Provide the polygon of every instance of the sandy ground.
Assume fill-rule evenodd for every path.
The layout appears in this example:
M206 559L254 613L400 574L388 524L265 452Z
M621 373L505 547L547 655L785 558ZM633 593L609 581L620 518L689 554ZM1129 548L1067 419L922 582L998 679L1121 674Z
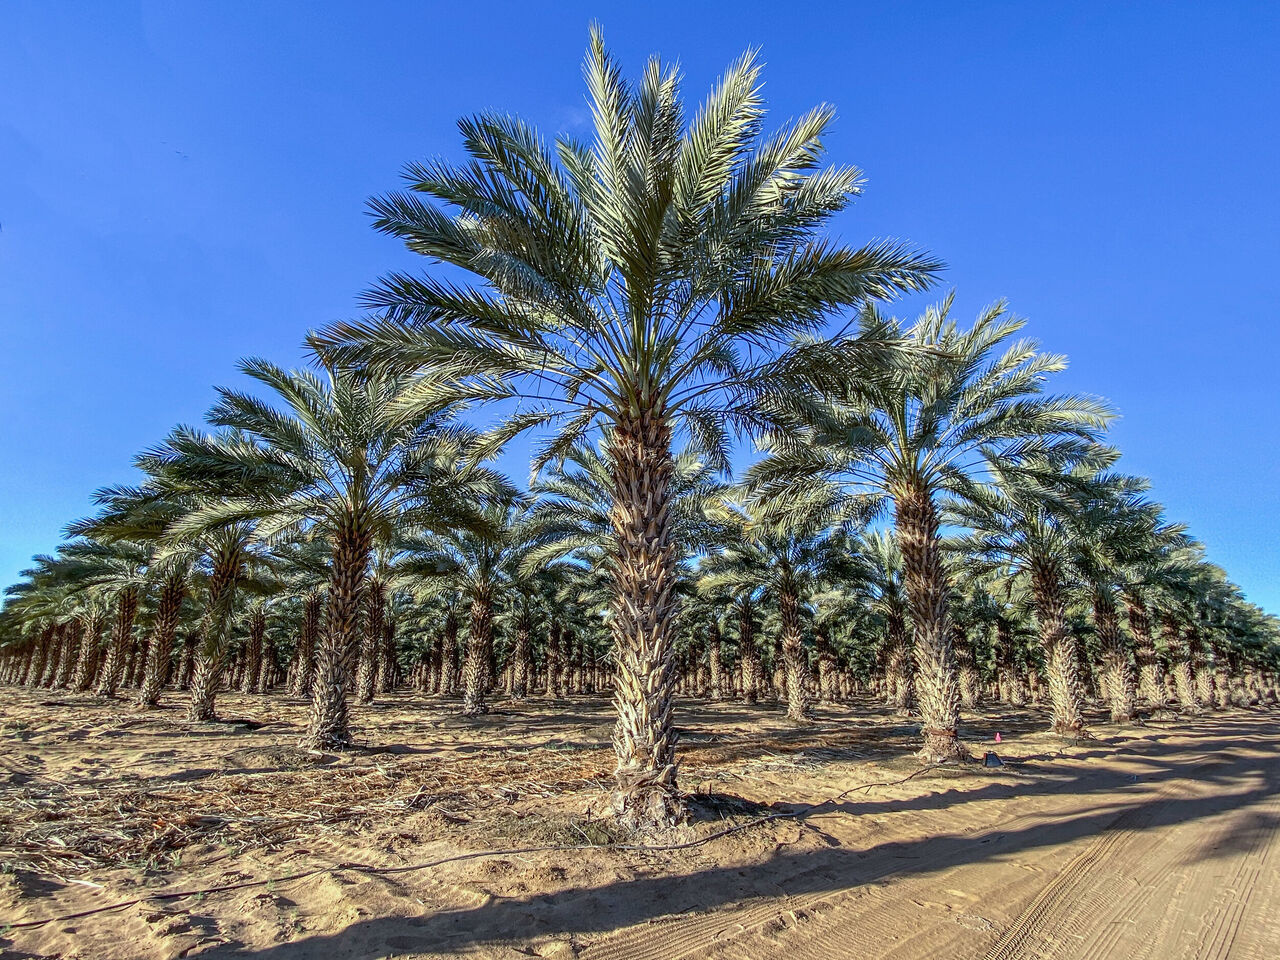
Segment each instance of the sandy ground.
M602 698L498 703L495 714L467 721L438 700L399 695L358 714L365 747L336 757L317 757L296 749L305 705L276 698L221 696L222 724L186 725L179 697L152 715L82 697L0 689L0 956L116 959L127 958L581 957L585 960L812 958L1275 958L1280 956L1280 716L1242 711L1119 729L1096 722L1097 740L1068 746L1040 731L1046 719L1034 711L985 710L962 731L978 750L996 749L1006 764L920 770L909 754L913 729L871 703L821 708L812 727L795 729L771 706L680 704L682 785L695 792L690 840L770 814L793 814L678 851L564 850L463 857L472 852L612 842L608 824L595 817L611 765L609 708ZM133 900L142 902L36 926L21 925Z

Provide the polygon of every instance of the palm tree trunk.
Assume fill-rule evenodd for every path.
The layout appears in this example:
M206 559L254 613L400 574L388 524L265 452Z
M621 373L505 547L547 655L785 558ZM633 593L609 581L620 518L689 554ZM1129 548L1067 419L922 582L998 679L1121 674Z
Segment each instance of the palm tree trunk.
M246 643L243 652L243 667L238 678L240 693L249 694L256 691L259 668L262 658L263 641L265 632L265 620L260 611L255 609L250 614Z
M67 627L66 623L59 623L54 626L39 681L39 685L45 687L52 687L55 682L66 639Z
M759 694L762 674L760 656L754 637L754 610L750 601L744 598L739 606L739 655L742 677L742 701L747 704L754 704Z
M476 586L472 593L466 658L464 666L464 696L462 713L466 716L474 716L487 713L489 709L486 699L489 669L488 661L492 638L492 588L487 582Z
M122 589L117 598L117 615L105 664L104 664L96 693L100 697L114 698L119 685L137 611L139 592L137 587L131 586Z
M345 747L350 744L348 695L360 642L360 612L372 544L372 532L362 515L347 515L334 535L328 592L328 606L325 627L318 652L306 742L311 748L321 750Z
M186 588L184 572L173 572L165 579L157 609L146 669L137 704L140 709L152 709L158 705L162 688L167 677L172 649Z
M529 693L530 664L530 620L527 612L523 612L517 625L512 656L513 661L512 698L516 700L524 700Z
M810 719L810 709L808 688L809 674L807 659L804 652L799 613L799 598L793 586L789 582L783 586L779 599L781 622L781 645L783 661L785 666L785 681L787 705L787 717L794 722L803 722Z
M90 613L85 628L85 632L76 667L72 687L77 692L87 692L93 684L100 654L104 619L97 611Z
M457 672L458 624L457 617L452 609L447 614L444 627L442 659L440 682L440 695L445 696L451 696L455 694L457 687Z
M84 628L85 624L80 615L72 618L67 628L67 633L60 657L60 663L55 682L55 686L60 689L66 689L70 684L73 667L75 666L82 645L85 641Z
M194 722L209 722L217 719L215 699L222 680L237 584L244 555L238 544L226 544L212 555L213 567L208 587L208 601L202 625L202 638L196 653L192 684L192 694L188 709L187 720Z
M718 624L713 620L708 624L707 635L709 678L709 696L712 701L721 701L725 695L723 687L724 680L720 630Z
M560 650L561 628L559 622L553 621L549 628L546 649L546 678L545 699L557 699L560 695Z
M957 666L957 674L960 702L963 706L972 709L978 707L981 699L981 687L980 678L975 659L973 648L969 641L967 632L960 624L952 623L953 649Z
M1168 700L1166 688L1152 637L1148 612L1144 601L1135 594L1126 594L1125 601L1130 630L1134 639L1135 653L1139 674L1138 692L1155 711L1167 708Z
M1065 605L1061 591L1061 582L1056 562L1042 559L1032 567L1032 591L1046 664L1053 711L1053 731L1061 736L1078 737L1083 733L1084 725L1079 687L1077 643L1067 624Z
M1127 723L1133 719L1135 712L1135 682L1123 633L1120 629L1118 615L1110 587L1094 591L1092 606L1094 625L1102 647L1103 665L1111 714L1112 723Z
M958 738L959 696L947 598L949 587L942 561L938 532L939 520L930 492L917 482L909 481L894 487L895 527L903 559L903 581L914 628L915 695L922 722L923 747L918 756L926 762L968 759L969 753Z
M1199 709L1193 685L1191 662L1191 652L1185 637L1179 629L1177 621L1172 613L1164 613L1161 618L1162 633L1171 663L1171 670L1180 707L1184 712L1195 713Z
M38 687L43 675L45 666L56 629L56 624L49 624L42 630L33 644L32 657L26 669L23 684L29 688Z
M376 677L378 673L385 613L385 586L381 580L375 577L369 579L365 591L365 611L357 679L358 699L361 704L373 703L375 694Z
M649 410L617 424L611 439L612 506L610 517L616 547L611 627L616 665L614 703L617 715L613 740L617 761L613 802L615 814L623 826L643 835L662 832L682 819L685 809L678 793L675 757L676 734L672 718L672 654L679 612L677 591L677 545L672 537L671 488L674 467L671 451L671 431L661 411Z
M820 703L829 704L839 699L839 671L837 658L824 629L816 628L814 636L818 667L818 694Z
M319 633L323 599L318 591L313 590L305 597L298 646L295 656L296 665L292 681L292 695L301 698L310 698L315 666L315 650L317 638Z
M388 617L384 615L384 619L378 665L376 684L376 692L381 695L392 691L399 681L398 674L398 663L395 650L397 622L395 617Z
M892 608L887 614L886 658L885 663L885 699L899 715L908 716L913 712L915 702L911 651L904 612Z

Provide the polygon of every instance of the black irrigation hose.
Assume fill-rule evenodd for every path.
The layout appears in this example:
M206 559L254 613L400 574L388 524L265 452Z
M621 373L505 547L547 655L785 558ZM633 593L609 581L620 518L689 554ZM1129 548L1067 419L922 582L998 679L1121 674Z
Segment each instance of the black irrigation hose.
M196 889L152 894L72 913L39 920L18 922L0 926L0 933L8 930L39 927L50 923L63 922L125 908L149 901L166 901L273 884L287 883L330 871L347 870L375 875L402 873L433 868L456 862L500 856L512 856L551 852L575 852L601 850L655 853L672 852L699 847L721 838L779 820L800 819L824 807L835 804L854 791L902 784L942 765L933 762L898 780L861 784L818 802L788 812L771 814L716 831L696 840L664 845L646 845L642 844L614 845L598 844L560 845L475 851L417 864L386 867L374 867L348 862L335 863L279 877L246 881Z

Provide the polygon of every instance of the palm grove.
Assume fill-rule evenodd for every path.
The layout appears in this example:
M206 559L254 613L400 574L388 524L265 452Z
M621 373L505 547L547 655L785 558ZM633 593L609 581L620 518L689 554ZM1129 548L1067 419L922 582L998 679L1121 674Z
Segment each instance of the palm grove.
M481 715L490 700L611 693L616 710L614 814L640 833L660 831L683 817L673 712L677 696L769 702L803 725L818 702L878 698L919 722L922 763L965 759L962 715L985 699L1047 706L1055 732L1079 738L1089 709L1100 701L1119 724L1146 710L1200 710L1275 701L1280 632L1161 510L1142 479L1122 473L1104 435L1112 412L1100 400L1048 390L1065 358L1042 351L1001 303L966 325L952 316L949 297L912 323L887 316L881 304L935 284L941 263L895 242L845 247L825 231L862 191L857 168L823 165L822 138L834 115L823 105L769 134L754 56L739 58L695 111L686 111L677 70L654 59L629 83L594 31L584 66L593 123L591 142L544 138L517 118L489 113L459 122L467 161L411 164L404 189L370 201L376 227L427 259L422 273L384 276L365 296L366 317L308 335L311 369L290 372L259 358L241 364L258 392L224 389L202 428L182 426L136 458L140 482L98 491L98 512L68 526L69 539L10 588L0 621L0 677L8 683L130 697L153 709L169 689L186 691L190 721L214 721L223 689L308 700L307 745L329 751L353 742L352 707L412 688ZM522 490L494 468L495 457L523 433L533 434L532 484ZM757 456L735 479L730 456L747 439Z

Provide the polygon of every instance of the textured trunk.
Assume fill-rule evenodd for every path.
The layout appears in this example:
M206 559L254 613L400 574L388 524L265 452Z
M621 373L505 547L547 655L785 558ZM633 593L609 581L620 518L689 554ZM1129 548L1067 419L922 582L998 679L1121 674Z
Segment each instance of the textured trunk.
M379 578L369 578L365 591L364 616L357 681L359 703L366 704L373 702L382 649L383 632L385 612L385 585Z
M486 696L489 685L489 659L492 642L492 624L493 606L492 587L485 583L478 586L472 594L470 607L466 657L464 665L464 693L462 714L466 716L475 716L489 712Z
M557 699L560 695L560 658L561 625L553 620L549 629L546 650L546 679L545 698L550 699Z
M385 617L383 626L376 689L379 694L384 694L392 691L399 681L398 672L398 663L395 650L397 622L395 617Z
M531 623L528 613L522 613L516 629L512 655L512 667L513 671L511 696L517 700L524 700L528 695L531 669L530 642Z
M444 628L441 672L440 683L440 692L442 696L451 696L455 694L457 687L457 671L458 623L456 614L451 609L446 617Z
M183 691L189 690L194 666L194 648L199 642L200 637L198 633L192 633L185 637L180 658L176 686Z
M141 709L153 709L158 705L163 686L167 678L172 650L186 589L185 574L174 572L165 579L158 604L146 668L137 703Z
M840 679L836 655L825 633L821 630L815 630L815 643L818 659L818 682L819 700L823 703L831 703L840 698Z
M117 598L117 613L106 661L103 667L96 694L101 697L114 698L118 689L131 637L138 604L139 592L137 588L130 586L121 590Z
M955 655L960 702L964 706L972 709L978 707L981 699L981 686L972 646L963 627L952 623L953 647Z
M265 620L260 611L254 610L250 615L246 640L242 656L242 663L239 667L237 679L241 694L255 693L260 667L265 629Z
M213 556L213 569L208 588L209 598L202 626L203 637L196 654L192 680L192 693L187 719L194 722L209 722L217 719L215 699L221 683L227 655L227 646L238 579L244 556L238 545L227 545Z
M1190 648L1186 637L1179 629L1177 621L1173 614L1166 613L1161 616L1162 635L1171 664L1171 671L1179 704L1184 712L1197 713L1199 705L1194 691Z
M328 592L328 606L325 626L317 656L306 742L311 748L321 750L345 747L351 743L348 693L360 646L360 612L372 543L372 532L363 516L346 516L334 536Z
M751 602L745 599L740 603L739 616L739 655L742 678L742 689L741 694L743 702L747 704L754 704L760 691L762 671L759 651L754 638L754 611Z
M57 674L66 640L66 624L56 624L52 630L50 642L46 655L44 667L39 680L39 685L45 687L52 687L56 681Z
M900 715L909 716L915 703L911 650L903 612L892 608L887 615L887 643L885 669L885 699Z
M918 484L908 482L896 486L893 492L895 507L895 527L903 560L903 581L914 628L915 697L922 722L923 747L918 756L926 762L965 759L970 755L958 738L959 696L947 599L949 589L942 561L937 513L929 491Z
M256 610L251 614L250 632L257 634L258 640L255 645L257 656L249 660L249 669L252 675L253 692L264 695L275 680L276 666L274 647L266 636L266 616L264 611Z
M60 656L60 662L55 681L55 686L59 689L67 689L70 685L73 670L77 662L82 645L85 641L84 632L84 620L78 616L72 619L67 626L67 632Z
M292 680L291 695L301 698L310 698L315 668L315 648L320 629L323 599L319 591L311 591L304 600L302 621L300 629L298 647L295 654L295 668Z
M779 598L781 621L781 648L785 671L785 681L788 719L799 722L810 720L810 709L808 688L809 678L808 664L803 645L799 612L799 595L790 583L785 583Z
M1110 588L1094 591L1092 602L1094 624L1102 649L1103 668L1110 708L1112 723L1127 723L1133 719L1135 712L1135 682L1123 633L1120 628L1118 614Z
M713 619L708 626L707 637L709 677L709 695L711 700L718 701L724 699L725 693L723 686L724 680L720 630L718 625Z
M27 667L24 680L24 685L30 688L38 687L43 675L45 666L56 629L56 625L50 624L44 628L34 642L32 657Z
M1138 692L1154 710L1165 709L1168 704L1167 692L1152 637L1148 612L1143 600L1138 595L1126 595L1125 600L1130 630L1133 637L1139 676Z
M614 808L620 824L641 834L659 833L683 818L684 808L678 792L675 754L676 734L672 718L671 657L679 613L677 593L677 546L672 537L671 490L673 471L670 428L661 413L652 411L619 423L612 436L612 507L610 516L616 547L611 627L616 664L614 705L618 715L613 738L617 760Z
M100 613L91 612L85 627L85 633L75 671L72 687L77 692L87 692L92 686L94 681L100 655L104 620Z
M1053 712L1053 731L1063 736L1078 737L1083 733L1084 725L1079 687L1077 643L1067 624L1058 564L1051 560L1036 561L1031 572L1033 597L1048 676L1048 682Z
M1215 705L1219 710L1226 709L1231 706L1232 686L1230 673L1227 660L1222 650L1215 644L1210 645L1213 663L1214 679Z

